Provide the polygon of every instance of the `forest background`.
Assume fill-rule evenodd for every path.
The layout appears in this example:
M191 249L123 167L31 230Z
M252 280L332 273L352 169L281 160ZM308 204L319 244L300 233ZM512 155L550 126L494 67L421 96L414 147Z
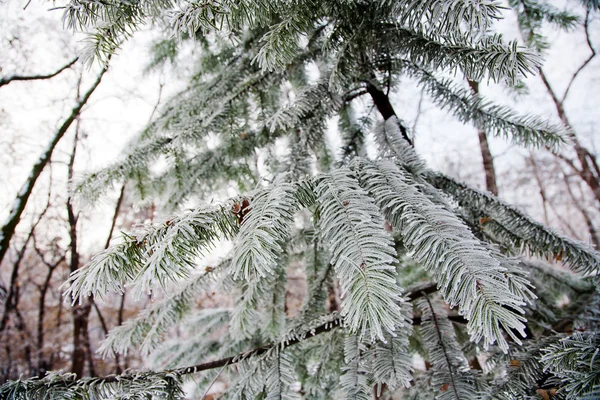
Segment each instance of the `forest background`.
M82 374L101 375L149 364L133 352L126 359L104 360L94 353L107 330L121 323L151 302L149 298L136 303L127 297L110 297L83 310L61 301L62 284L73 269L83 265L121 231L129 231L133 225L164 219L169 214L156 204L136 201L127 190L117 187L92 208L71 197L72 181L113 162L131 138L145 126L165 99L182 88L193 70L194 44L186 43L176 59L149 67L156 52L152 49L159 32L150 26L126 43L111 60L110 68L61 141L38 179L7 254L0 267L0 302L3 322L0 326L0 382L18 377L39 375L50 369L72 369L78 356ZM62 28L61 10L50 10L54 4L3 0L0 4L0 78L51 74L65 66L70 66L52 78L9 82L0 86L0 182L0 221L9 216L11 206L37 159L70 113L80 94L86 92L101 71L97 65L69 64L78 56L82 38ZM481 85L480 91L495 101L558 123L567 117L582 146L595 156L600 140L594 133L600 118L597 108L600 71L595 53L595 43L600 43L600 22L597 14L590 17L586 27L579 25L568 32L548 25L543 29L550 45L544 53L543 71L547 84L538 76L529 77L519 92L499 85ZM597 227L600 222L598 200L569 163L572 153L559 158L544 149L522 149L500 139L489 138L499 196L564 234L598 246ZM412 81L400 82L403 96L392 96L392 102L416 135L414 141L416 150L431 167L480 188L488 189L477 131L436 108ZM510 39L521 39L515 15L509 13L496 27ZM335 134L337 121L331 121L329 146L332 152L341 155L340 143ZM560 98L572 82L562 112L548 91L550 87ZM584 15L578 3L555 1L555 5ZM76 329L85 330L80 349L75 349L72 338ZM215 200L237 193L232 187L227 193L215 193ZM85 326L77 326L78 314L86 315ZM80 256L73 266L73 249Z

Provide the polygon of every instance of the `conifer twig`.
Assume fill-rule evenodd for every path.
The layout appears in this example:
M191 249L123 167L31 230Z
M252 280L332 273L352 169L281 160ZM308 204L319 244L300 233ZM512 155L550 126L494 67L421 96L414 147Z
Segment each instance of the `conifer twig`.
M590 16L590 12L589 7L586 12L586 16L584 22L584 29L586 38L586 42L591 52L590 56L583 62L572 76L568 84L560 101L562 105L565 101L574 82L578 76L581 71L596 57L597 53L591 42L589 28Z
M442 350L448 369L451 382L452 389L457 399L461 399L457 390L453 370L453 366L450 360L442 334L438 322L438 318L433 307L429 298L423 291L422 295L425 299L431 312L432 321L434 325L437 336L438 342Z

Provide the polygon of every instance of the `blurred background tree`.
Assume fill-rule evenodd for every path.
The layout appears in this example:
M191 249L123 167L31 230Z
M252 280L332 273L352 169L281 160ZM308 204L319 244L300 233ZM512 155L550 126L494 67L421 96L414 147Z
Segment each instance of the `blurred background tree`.
M470 67L466 57L455 62L471 78L467 81L449 84L447 71L436 77L395 57L393 46L411 46L392 34L355 33L361 14L339 15L334 31L325 21L304 44L297 36L316 21L292 18L250 32L235 26L249 21L226 20L235 28L226 34L209 33L218 17L191 3L170 21L185 41L159 38L150 49L149 79L158 80L158 101L162 101L164 81L192 82L156 114L158 102L148 106L152 123L131 141L127 157L85 180L78 193L91 200L111 194L111 184L124 189L112 192L118 207L98 212L98 217L110 222L106 235L112 236L116 225L127 230L132 222L116 223L119 212L128 214L120 218L136 223L153 221L157 202L161 215L243 193L272 180L279 171L291 170L298 174L331 170L354 156L375 155L372 131L379 117L388 119L397 113L404 119L402 132L432 165L452 176L483 187L524 208L567 235L596 245L598 174L592 133L593 113L584 107L567 107L574 93L592 93L596 80L594 32L598 32L596 4L525 2L512 2L502 29L521 34L523 43L549 59L537 75L507 86L503 81L488 84L486 74ZM103 362L93 355L109 328L123 323L143 302L126 307L122 297L105 297L106 303L94 301L63 310L58 285L104 244L96 232L84 256L74 244L84 232L70 194L54 200L53 190L66 193L77 167L74 136L100 157L114 150L90 141L92 137L105 135L104 120L122 116L96 105L101 122L85 128L86 114L77 114L68 130L71 144L65 142L62 157L53 167L49 156L46 174L53 168L62 169L47 187L38 186L31 202L1 267L6 296L4 304L6 343L18 342L21 346L4 346L8 366L3 379L40 375L50 369L70 370L80 376L121 372L127 365L122 358ZM540 121L523 119L509 126L476 111L482 106L475 101L480 93L505 103L517 102L525 110L535 112L541 103L537 100L535 79L541 79L542 89L570 137L569 145L558 151L552 143L554 132ZM264 337L274 339L282 332L284 316L297 318L304 300L303 287L314 283L310 276L306 284L307 262L297 258L308 249L300 242L296 251L288 249L289 264L285 296L271 300L281 306L262 340L234 342L231 348L212 348L218 354L247 349L249 344L264 345ZM541 297L529 312L541 321L533 338L548 336L543 327L554 329L553 324L578 313L568 308L590 285L571 282L572 276L564 275L548 297ZM191 349L210 349L211 342L197 341L184 346L179 339L159 352L154 365L183 365L202 361L208 353ZM231 299L217 297L209 290L185 299L206 309L190 327L177 329L184 338L207 322L223 324L225 316L213 307L231 305ZM92 35L93 49L82 54L106 60L117 44L119 30L140 21L126 18L110 27L112 35ZM480 349L466 346L462 351L474 374L490 372L476 362L490 356L489 366L529 362L525 356L512 354L510 360L501 360L502 354L481 356ZM515 389L534 396L553 396L560 384L526 369L528 387ZM132 337L127 347L116 340L119 330L102 348L108 353L112 345L119 353L139 340L145 353L161 341L161 328ZM574 67L563 62L551 64L553 50L563 55L566 46L550 47L548 37L584 42L570 50L585 57ZM475 156L476 143L466 141L465 127L448 123L449 116L438 111L441 104L464 120L474 120L483 162ZM413 318L431 321L448 311L435 309L425 296ZM340 286L327 278L328 311L339 309ZM508 133L516 143L547 144L548 150L520 149L492 137ZM450 311L451 326L442 332L456 331L458 343L466 345L463 321ZM532 282L540 287L553 273L530 265ZM445 36L445 18L431 19L428 34ZM113 74L129 48L125 47L110 61ZM443 382L440 377L441 395L462 397ZM412 343L414 353L435 355L421 343ZM425 277L410 275L401 279L403 288ZM463 97L463 103L440 92L448 87ZM80 92L80 74L73 73L70 84ZM320 51L334 55L321 64L308 61L321 58ZM131 201L143 207L139 214L129 214ZM523 354L538 352L543 342L525 348ZM376 57L356 55L363 48L372 48ZM560 264L565 255L558 250L549 256ZM14 85L38 84L14 81L0 90L11 90ZM297 237L310 244L310 229ZM243 201L239 200L238 219L243 221ZM460 355L452 368L465 369ZM173 27L159 17L155 21L167 29ZM206 375L200 393L215 376ZM124 90L116 97L137 99ZM507 369L512 382L520 382L511 369ZM79 165L79 173L90 171L89 165ZM440 126L450 127L448 135L441 135ZM38 71L23 71L21 76L34 76ZM566 86L560 97L553 87ZM397 2L407 7L420 7L410 2ZM45 215L57 208L53 221ZM16 178L7 176L5 180L14 186ZM509 120L517 115L496 113ZM352 360L346 343L346 363ZM491 67L487 74L504 74ZM65 343L50 349L46 343ZM403 20L409 26L419 19ZM272 19L254 21L268 25ZM572 320L561 330L572 329ZM146 316L156 323L151 310ZM578 116L568 118L571 108ZM214 268L212 260L202 267ZM494 221L478 220L481 226ZM115 91L109 81L107 93ZM55 76L62 79L69 69ZM544 71L551 67L554 77Z

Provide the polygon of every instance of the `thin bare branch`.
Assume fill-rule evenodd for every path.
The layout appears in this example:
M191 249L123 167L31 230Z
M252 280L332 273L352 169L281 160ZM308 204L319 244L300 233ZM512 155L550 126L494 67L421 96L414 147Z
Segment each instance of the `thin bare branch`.
M589 7L586 12L586 15L584 23L584 29L586 37L586 41L588 46L591 51L590 55L580 66L572 76L562 97L561 103L564 103L572 86L573 83L578 76L581 71L588 65L597 54L597 53L591 42L590 34L589 29L590 16L590 12Z
M6 77L0 78L0 87L7 85L14 81L24 81L41 80L45 80L50 79L58 75L62 72L71 67L78 61L78 56L68 63L60 68L54 72L48 74L32 75L10 75Z
M529 156L527 159L528 164L532 167L532 171L536 182L538 186L539 191L542 202L543 211L544 215L544 221L546 225L549 225L548 208L547 206L548 200L546 193L546 189L543 181L540 175L539 166L538 168L537 162L534 157L533 152L529 151Z

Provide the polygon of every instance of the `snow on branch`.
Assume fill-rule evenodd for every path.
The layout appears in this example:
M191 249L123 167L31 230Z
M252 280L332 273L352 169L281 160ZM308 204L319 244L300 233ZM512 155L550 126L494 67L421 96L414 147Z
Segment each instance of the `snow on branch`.
M435 33L427 34L418 30L411 30L399 27L395 24L390 23L381 25L381 35L387 46L396 54L400 54L426 69L444 70L452 72L461 71L468 79L479 81L487 78L495 82L506 80L513 85L520 77L537 72L536 68L541 65L541 59L537 54L521 46L515 41L505 44L502 35L496 34L476 40L454 32L444 35L440 35Z
M502 18L502 9L504 8L499 2L493 1L435 0L431 1L411 0L402 0L394 2L394 7L400 10L400 24L415 27L419 27L424 25L423 21L426 21L426 26L428 30L439 33L456 31L462 28L463 24L468 26L472 31L486 31L494 20L498 20Z
M423 264L437 282L439 290L451 307L458 306L460 314L468 320L468 330L475 342L483 338L485 348L496 342L504 350L508 350L508 344L504 336L505 331L519 344L519 340L513 330L524 336L523 298L510 291L508 272L473 235L464 223L444 206L433 202L430 198L418 190L420 185L388 158L374 162L363 160L357 160L355 167L361 183L374 199L386 218L401 235L411 257Z
M243 211L245 215L241 225L233 253L230 271L234 279L242 279L247 280L254 276L263 277L269 274L274 274L274 269L277 264L278 257L283 253L283 245L290 235L291 227L298 204L296 196L297 186L289 182L287 175L281 175L274 184L257 192L252 195L252 200Z
M555 125L533 115L521 116L509 107L495 104L480 96L473 96L469 90L458 85L449 79L439 79L426 69L419 66L409 60L398 60L402 71L417 79L421 85L425 88L433 101L441 108L450 111L463 123L472 123L476 128L484 130L491 135L511 140L518 145L539 147L548 146L554 149L565 143L568 132L561 126Z
M420 329L424 345L428 351L432 365L433 363L431 382L432 389L439 389L442 393L440 399L464 400L474 398L480 398L482 394L477 387L474 374L470 370L467 361L457 341L454 329L445 311L439 303L425 295L415 302L422 315L422 321Z
M401 290L397 285L395 275L395 251L390 235L384 229L384 222L373 201L359 185L353 173L345 167L316 178L315 190L318 200L318 227L320 235L332 254L331 262L339 279L342 290L342 314L351 332L361 335L369 334L372 339L385 340L384 331L392 333L397 329L397 322L404 319L400 305L401 299Z
M559 390L559 394L568 394L570 398L597 399L600 394L600 359L598 355L600 347L600 331L595 330L584 332L576 332L555 342L550 344L542 350L541 362L544 367L544 372L553 373L562 386Z
M89 265L74 272L65 284L68 287L64 295L72 297L73 301L81 301L84 296L103 296L110 291L122 292L125 284L133 284L138 297L148 292L158 285L165 290L167 283L187 277L196 266L197 259L214 245L219 238L231 239L238 230L238 225L231 211L223 206L199 208L190 211L156 226L148 226L133 235L123 235L123 242L95 255Z
M140 345L140 350L142 354L146 355L158 345L166 332L177 323L181 321L190 311L200 291L205 288L222 274L225 269L225 262L216 267L207 268L206 272L192 279L182 288L172 295L142 312L136 317L127 321L123 325L116 327L111 331L98 350L104 357L117 353L124 354L136 345Z
M442 174L429 173L426 178L431 184L449 194L463 207L476 214L483 229L505 242L522 250L534 255L562 261L575 271L585 274L598 274L600 270L600 254L590 246L582 242L560 235L553 230L539 223L518 209L487 193L468 186Z

